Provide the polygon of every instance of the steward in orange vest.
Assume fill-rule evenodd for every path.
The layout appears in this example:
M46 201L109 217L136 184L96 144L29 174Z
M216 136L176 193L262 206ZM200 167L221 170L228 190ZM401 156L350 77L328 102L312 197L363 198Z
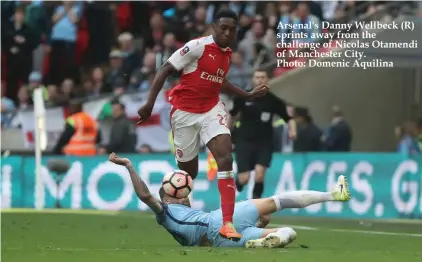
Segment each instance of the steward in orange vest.
M215 178L218 171L218 167L216 161L210 151L207 158L207 177L209 181L213 181Z
M99 142L100 138L98 127L96 120L86 113L82 111L82 103L74 103L70 105L71 115L67 118L65 128L61 136L54 149L53 148L53 153L58 154L62 154L76 156L91 156L96 154L96 144Z

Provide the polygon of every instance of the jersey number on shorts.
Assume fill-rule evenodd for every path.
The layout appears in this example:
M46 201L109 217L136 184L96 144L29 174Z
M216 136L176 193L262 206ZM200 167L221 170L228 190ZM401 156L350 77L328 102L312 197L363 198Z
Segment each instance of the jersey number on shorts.
M217 116L219 120L219 124L223 126L226 126L227 128L227 115L223 115L219 114Z

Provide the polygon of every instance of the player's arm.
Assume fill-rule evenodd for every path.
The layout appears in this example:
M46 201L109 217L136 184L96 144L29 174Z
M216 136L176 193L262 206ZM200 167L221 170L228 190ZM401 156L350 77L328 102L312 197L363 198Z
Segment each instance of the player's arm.
M221 87L221 91L230 95L234 95L235 96L244 99L248 99L250 95L250 93L245 91L242 89L229 82L227 79L224 79L224 80Z
M148 98L147 103L138 110L138 114L140 118L139 123L144 121L149 118L152 112L156 99L162 88L167 78L174 73L181 70L201 56L204 50L204 46L200 44L197 40L192 40L183 47L179 49L174 53L170 57L167 62L163 64L156 74L151 85L151 89Z
M272 107L275 113L280 117L287 123L288 123L289 129L289 135L292 139L296 137L297 130L296 123L289 115L287 111L287 106L285 102L283 100L271 93L268 94L271 100Z
M118 157L115 153L111 153L109 157L110 161L118 165L125 166L129 172L130 176L135 192L140 200L147 205L152 209L154 213L158 214L163 211L163 207L161 202L157 199L153 197L148 188L144 182L139 176L132 165L131 161L126 158L122 158Z
M221 87L221 91L228 94L236 96L245 100L249 100L260 97L264 96L268 91L269 87L265 85L261 85L259 86L254 88L251 92L247 92L231 83L226 79L224 79L224 80Z
M204 50L204 46L200 44L197 40L190 41L183 47L174 52L169 58L166 63L164 63L157 73L152 83L148 103L154 104L159 92L160 92L167 78L174 73L182 70L188 65L198 59L202 54Z

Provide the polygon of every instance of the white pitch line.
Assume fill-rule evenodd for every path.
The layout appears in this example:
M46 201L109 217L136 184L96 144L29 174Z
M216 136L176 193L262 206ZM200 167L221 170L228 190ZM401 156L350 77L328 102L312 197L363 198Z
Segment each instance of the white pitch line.
M301 230L319 230L319 228L313 227L303 226L293 225L277 224L271 224L273 223L269 224L269 226L276 227L289 227Z
M349 233L347 232L353 233L372 234L382 235L401 236L421 237L422 237L422 234L404 233L391 232L375 231L356 230L352 230L336 229L332 229L329 231L340 232L344 232Z
M76 248L78 247L72 248L43 248L39 247L38 250L55 251L79 251L83 252L94 251L145 251L144 249L130 248L125 249L123 248ZM10 250L24 250L24 248L20 247L8 247L10 248L5 248L3 249Z
M422 234L404 233L395 232L375 231L360 230L344 229L324 229L313 227L302 226L294 225L274 224L269 224L269 226L276 227L289 227L300 230L323 230L335 232L355 233L368 234L384 235L399 236L421 237L422 237Z

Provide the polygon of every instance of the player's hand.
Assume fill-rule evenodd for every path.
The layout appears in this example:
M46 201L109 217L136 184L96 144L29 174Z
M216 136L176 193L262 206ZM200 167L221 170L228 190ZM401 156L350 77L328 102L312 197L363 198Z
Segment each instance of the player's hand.
M147 103L138 110L139 119L137 123L138 124L139 124L145 121L151 116L153 108L153 105L150 105Z
M113 152L109 156L109 161L110 161L118 165L125 166L127 166L131 164L131 161L127 158L120 158L117 154Z
M270 88L266 85L264 84L256 87L249 93L249 97L247 98L251 99L258 98L264 96L268 93L269 89Z

